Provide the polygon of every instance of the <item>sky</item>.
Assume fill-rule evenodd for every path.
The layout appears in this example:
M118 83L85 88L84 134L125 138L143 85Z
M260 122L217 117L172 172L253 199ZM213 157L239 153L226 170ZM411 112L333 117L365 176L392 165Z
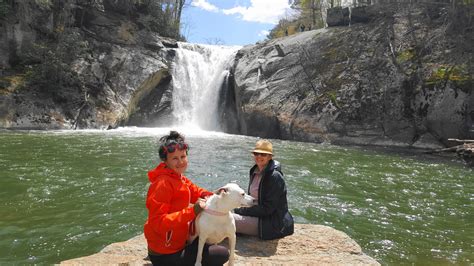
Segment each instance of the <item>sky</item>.
M240 45L253 44L261 40L265 40L268 33L278 22L281 18L289 16L291 12L289 0L187 0L188 3L183 10L181 22L181 32L188 42L206 44L233 45Z

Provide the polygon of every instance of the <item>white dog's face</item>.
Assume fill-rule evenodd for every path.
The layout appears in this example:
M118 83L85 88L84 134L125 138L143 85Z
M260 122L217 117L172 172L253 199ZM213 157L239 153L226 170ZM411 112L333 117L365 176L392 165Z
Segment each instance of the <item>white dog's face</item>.
M255 205L255 200L256 199L251 196L246 194L244 190L237 185L239 184L233 183L229 183L224 186L220 188L219 187L218 193L222 200L223 201L232 206L232 208L245 207L249 207L253 205Z

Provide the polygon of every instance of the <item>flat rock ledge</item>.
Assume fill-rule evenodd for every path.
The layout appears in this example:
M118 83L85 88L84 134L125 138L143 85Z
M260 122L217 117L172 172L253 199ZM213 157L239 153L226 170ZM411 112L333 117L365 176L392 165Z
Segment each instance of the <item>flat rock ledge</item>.
M291 236L276 240L264 241L254 237L238 236L236 247L236 265L304 265L380 265L377 261L363 253L360 246L346 234L327 226L307 224L295 224L295 233ZM143 233L127 241L114 243L106 247L97 254L64 261L59 265L151 265L150 261L146 260L147 254L146 242ZM227 245L227 241L224 241L223 245Z

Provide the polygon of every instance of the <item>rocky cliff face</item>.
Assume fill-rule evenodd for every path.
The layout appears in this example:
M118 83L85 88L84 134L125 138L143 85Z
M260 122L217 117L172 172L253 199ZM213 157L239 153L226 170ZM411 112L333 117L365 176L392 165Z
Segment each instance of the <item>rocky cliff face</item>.
M457 29L454 23L446 23L447 9L441 7L431 8L418 7L409 9L392 6L381 8L372 5L364 10L357 9L357 21L369 21L365 23L356 23L348 27L333 27L300 33L283 38L245 47L236 56L234 82L236 105L236 118L239 122L240 133L256 136L321 142L429 147L436 147L447 143L447 137L474 138L474 105L472 56L473 48L465 44L473 42L472 27L469 31Z
M148 31L129 21L126 16L112 12L104 12L99 9L82 6L74 1L64 1L64 6L59 10L43 7L32 1L18 1L11 7L14 14L2 19L0 43L1 82L0 91L0 127L15 129L44 129L105 128L114 127L126 123L130 115L136 111L138 104L153 91L155 99L159 100L169 87L170 80L169 69L170 50L166 47L176 47L175 41L160 37L156 34ZM51 86L59 86L59 89L38 88L34 83L25 85L22 81L27 80L29 69L21 69L23 62L18 62L41 43L48 43L48 38L57 40L65 24L69 30L69 39L73 34L76 38L72 47L78 46L82 47L83 52L71 60L69 78L60 79L63 84L58 85L54 73L49 77ZM26 62L37 67L39 62ZM60 19L69 21L60 23ZM68 50L62 55L67 56Z
M232 72L220 94L221 126L226 132L265 137L342 144L359 144L428 147L448 145L447 138L474 138L473 47L471 10L466 8L453 15L448 7L441 4L432 6L395 6L397 5L373 6L354 9L350 19L342 12L332 12L342 16L332 20L334 25L349 25L309 31L244 47L237 54ZM53 10L41 7L34 1L14 1L14 14L1 19L0 54L0 128L24 129L83 128L111 128L121 125L160 125L170 119L173 80L169 70L174 55L175 41L160 37L144 28L139 19L132 20L110 6L108 12L80 5L80 1L67 0L63 6ZM32 84L21 85L31 71L21 65L38 66L39 62L22 62L21 58L62 31L61 25L67 25L73 39L82 52L68 62L60 58L60 63L70 68L66 79L57 80L55 73L61 72L63 67L57 67L51 76L46 76L41 82L58 87L53 94ZM62 57L69 56L66 49Z

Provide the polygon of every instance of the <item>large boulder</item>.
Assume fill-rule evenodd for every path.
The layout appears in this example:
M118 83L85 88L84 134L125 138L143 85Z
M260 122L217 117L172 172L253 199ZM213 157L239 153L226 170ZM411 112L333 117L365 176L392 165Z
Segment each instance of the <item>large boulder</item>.
M348 7L342 8L344 7L335 7L333 8L329 8L327 11L327 16L326 23L327 23L329 27L336 26L345 26L349 25L350 21L350 12Z
M367 23L377 18L377 9L372 6L360 6L358 7L351 8L350 13L350 22L351 24L356 23Z
M363 253L359 245L346 234L327 226L306 224L295 224L295 234L278 240L263 241L253 237L238 236L236 247L236 265L285 265L289 264L298 265L380 265L377 261ZM150 261L146 260L147 254L146 241L143 234L124 242L115 243L106 247L96 254L84 257L63 261L59 265L151 265ZM227 245L226 240L223 245Z
M430 17L441 23L438 19L447 19L442 9L438 9L439 16L424 16L425 8L398 9L390 8L372 10L371 14L382 14L365 24L354 24L350 27L333 27L300 33L245 47L238 52L235 63L234 84L237 117L241 134L264 137L343 144L384 145L423 148L438 148L446 144L448 138L470 139L474 137L473 125L474 95L472 88L472 47L464 44L473 41L470 34L450 35L436 27Z

